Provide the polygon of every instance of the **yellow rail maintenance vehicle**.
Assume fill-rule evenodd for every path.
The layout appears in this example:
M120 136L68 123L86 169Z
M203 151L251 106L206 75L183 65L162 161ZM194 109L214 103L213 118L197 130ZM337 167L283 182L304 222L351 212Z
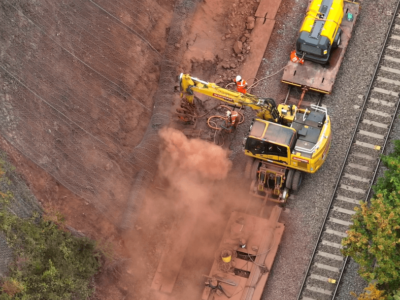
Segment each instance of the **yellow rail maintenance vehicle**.
M322 64L327 64L329 60L332 50L338 48L341 42L341 37L342 31L340 27L344 13L344 0L313 0L310 4L304 20L300 30L299 36L296 43L296 55L306 60Z
M249 133L244 142L244 154L251 158L246 166L245 176L252 180L251 193L257 196L264 197L276 202L283 203L287 200L290 190L299 190L304 173L315 173L323 165L329 151L331 139L331 124L326 108L314 105L309 108L301 109L293 105L280 104L277 106L272 98L261 98L254 95L241 93L222 88L213 83L206 82L186 74L180 74L180 85L181 97L193 104L195 92L210 96L227 103L233 107L240 108L247 106L257 111L257 116L251 124Z

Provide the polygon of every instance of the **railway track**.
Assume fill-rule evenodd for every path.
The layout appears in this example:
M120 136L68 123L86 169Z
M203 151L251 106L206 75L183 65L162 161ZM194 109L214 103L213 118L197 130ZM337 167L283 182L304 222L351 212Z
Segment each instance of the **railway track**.
M358 118L346 156L333 192L329 207L324 220L316 245L297 298L299 300L322 300L335 299L348 259L342 256L340 251L342 238L346 237L346 231L352 223L351 217L354 213L354 207L359 205L359 200L368 200L380 163L380 154L384 151L399 106L400 78L400 17L398 13L400 1L398 2L373 76L362 106L353 106L359 113Z

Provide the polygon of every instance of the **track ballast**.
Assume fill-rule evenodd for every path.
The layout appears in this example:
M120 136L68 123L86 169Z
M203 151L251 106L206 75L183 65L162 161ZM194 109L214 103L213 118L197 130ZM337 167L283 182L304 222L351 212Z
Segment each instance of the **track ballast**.
M360 200L368 200L380 163L380 155L384 151L399 106L400 78L400 17L398 13L400 1L396 7L375 71L361 107L355 106L354 108L359 110L356 126L333 192L329 207L297 298L299 300L326 300L335 298L348 258L341 255L341 239L347 236L346 232L352 223L351 217L355 213L354 207L359 205Z

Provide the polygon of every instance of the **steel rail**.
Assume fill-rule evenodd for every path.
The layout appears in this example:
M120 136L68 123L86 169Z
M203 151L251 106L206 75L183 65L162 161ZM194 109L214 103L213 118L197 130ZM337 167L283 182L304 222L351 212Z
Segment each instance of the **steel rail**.
M398 1L397 5L390 24L382 49L380 54L379 59L377 66L375 70L373 79L370 84L367 96L368 97L371 91L372 84L374 81L381 62L382 58L384 52L397 15L400 5L400 1ZM382 154L386 148L393 126L400 105L400 101L398 99L394 112L393 117L390 124L382 149ZM375 181L381 165L381 157L379 157L378 162L368 189L365 199L366 202L369 202L372 187ZM335 299L338 290L343 274L348 262L349 258L350 257L346 256L340 274L333 294L331 299Z
M396 5L391 22L387 31L385 39L380 53L379 58L372 77L357 119L356 125L353 130L352 136L343 163L336 181L333 193L319 233L317 241L314 247L313 252L311 257L296 300L300 300L303 291L314 259L315 258L317 249L331 210L338 188L341 179L348 160L351 149L359 126L367 103L372 90L372 87L374 83L381 64L382 58L386 48L400 5L400 0L399 0ZM396 104L396 107L381 151L382 154L387 144L399 106L399 99ZM348 257L345 257L345 259L331 299L334 299L336 295L346 266L348 261ZM379 159L373 175L373 178L370 182L369 188L365 199L368 200L372 187L374 181L377 175L381 161L381 157Z
M378 173L381 163L381 157L379 157L378 162L376 167L368 190L365 199L366 203L367 201L368 203L371 192L373 184L374 183ZM394 114L394 116L391 121L388 132L385 139L384 144L382 148L382 153L383 153L386 147L393 125L394 122L397 114L400 103L398 99L395 109ZM346 266L349 258L350 257L346 256L337 283L336 287L333 294L332 299L335 299L336 294Z

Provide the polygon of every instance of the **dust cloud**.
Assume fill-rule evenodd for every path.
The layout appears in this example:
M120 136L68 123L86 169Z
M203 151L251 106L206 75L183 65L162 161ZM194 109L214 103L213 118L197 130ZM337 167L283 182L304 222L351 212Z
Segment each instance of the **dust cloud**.
M232 167L232 162L228 159L229 152L226 150L212 143L199 139L188 139L182 132L172 128L163 128L159 133L162 140L162 144L158 164L158 175L165 184L167 201L169 205L173 205L174 213L179 215L186 213L192 213L194 217L205 213L211 198L211 195L215 189L215 184L221 181L227 177Z
M204 283L203 274L208 274L228 219L235 203L242 199L237 193L238 185L227 179L232 169L232 162L228 159L229 151L209 142L199 139L189 139L181 132L172 128L165 128L160 130L159 134L161 138L160 153L158 161L158 171L153 188L147 191L145 203L141 210L139 219L135 227L140 229L129 232L129 239L136 242L127 246L130 248L130 257L136 257L127 265L127 272L134 277L135 293L131 299L150 300L183 300L201 299ZM170 284L173 288L171 293L157 292L157 283L164 286ZM157 270L161 262L162 272Z
M222 218L215 206L216 198L219 206L224 201L223 197L216 196L216 191L221 189L219 183L227 178L232 168L232 162L228 159L229 151L209 142L199 139L189 139L181 132L172 128L164 128L159 133L163 142L158 163L159 175L166 181L169 201L173 203L177 218L173 221L171 234L167 237L170 241L173 235L173 245L165 248L164 252L172 253L185 249L185 260L180 267L179 258L169 257L168 262L168 269L180 271L178 281L185 284L176 284L172 293L170 299L200 299L194 291L202 292L204 282L201 275L209 272L210 266L205 267L205 261L211 261L214 254L207 245L219 246L214 234L215 227L224 228L226 220Z
M192 181L205 181L220 180L226 178L232 166L232 162L228 158L228 151L216 145L200 139L189 139L181 132L172 128L163 128L159 133L164 143L159 162L159 171L161 175L170 180L171 184L177 187L182 185L179 181L187 182Z

